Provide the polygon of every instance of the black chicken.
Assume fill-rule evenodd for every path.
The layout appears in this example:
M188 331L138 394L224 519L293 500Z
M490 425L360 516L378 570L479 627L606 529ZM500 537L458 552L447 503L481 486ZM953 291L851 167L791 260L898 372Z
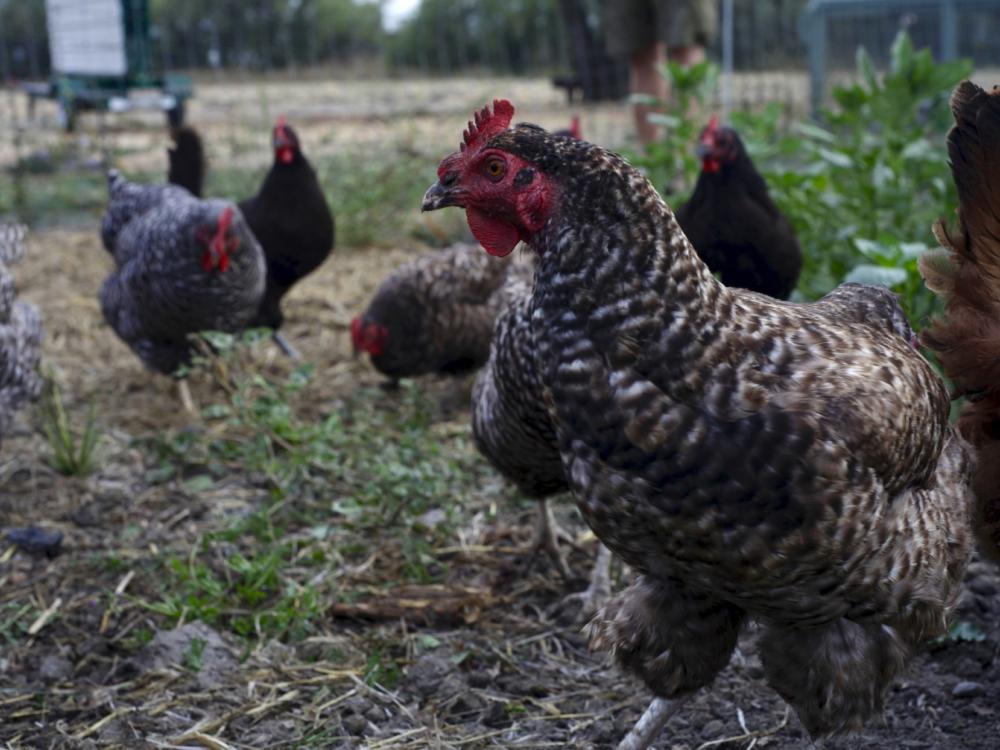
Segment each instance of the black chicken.
M167 179L169 183L183 187L196 197L202 197L203 186L206 169L206 165L202 141L199 134L193 127L186 125L171 129L171 136L174 145L167 150L169 167Z
M787 299L797 283L802 264L802 253L791 225L771 199L764 179L757 171L737 133L732 128L720 127L714 116L701 135L697 152L702 160L702 168L692 196L676 213L676 219L701 258L725 285L752 290L780 299Z
M257 194L239 204L240 209L263 250L267 264L267 281L265 293L257 314L250 322L251 327L268 327L273 329L275 340L288 356L296 357L297 353L280 333L284 318L281 308L281 300L294 284L320 266L333 250L335 236L334 219L314 170L302 152L297 135L283 116L274 127L272 135L274 162Z

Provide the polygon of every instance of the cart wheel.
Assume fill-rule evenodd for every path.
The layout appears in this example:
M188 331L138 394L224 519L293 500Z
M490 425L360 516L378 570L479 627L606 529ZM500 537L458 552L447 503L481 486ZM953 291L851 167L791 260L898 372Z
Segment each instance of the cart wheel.
M185 106L183 101L178 101L175 107L166 110L166 114L168 126L173 127L179 127L184 124L185 112Z
M69 133L75 130L78 109L72 101L60 100L57 117L60 125L65 132Z

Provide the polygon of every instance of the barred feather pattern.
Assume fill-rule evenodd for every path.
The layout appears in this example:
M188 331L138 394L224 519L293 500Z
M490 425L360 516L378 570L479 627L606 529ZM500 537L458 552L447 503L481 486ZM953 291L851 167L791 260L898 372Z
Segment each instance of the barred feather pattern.
M546 404L535 358L535 345L531 327L531 300L532 284L529 279L517 278L505 284L505 292L511 300L496 321L492 339L489 360L478 376L473 391L473 435L477 448L504 477L513 482L525 496L539 499L568 490L556 436Z
M489 357L491 336L497 316L510 301L505 285L509 273L531 273L520 263L512 265L487 255L477 244L461 243L428 253L400 266L382 281L361 318L363 325L374 324L387 328L388 334L383 352L371 358L372 366L390 378L411 377L437 373L460 373L481 367Z
M191 347L188 335L206 330L237 332L244 328L254 315L263 295L266 271L262 250L235 206L224 199L198 200L184 189L160 185L135 185L118 176L111 178L111 197L103 225L105 235L115 238L111 248L116 267L105 280L99 294L104 319L150 369L168 375L190 361ZM205 271L201 260L224 211L232 211L232 220L227 236L232 247L228 269Z
M491 138L487 145L526 159L555 182L563 199L530 244L539 257L530 320L540 376L568 482L586 521L603 543L648 579L702 602L691 612L737 609L775 629L777 643L790 634L812 634L826 643L847 622L893 629L893 639L842 638L813 664L804 650L771 650L766 674L815 735L846 731L876 713L905 653L888 643L910 645L942 632L970 553L970 447L948 425L949 397L940 379L900 333L907 333L881 291L852 287L814 305L788 303L721 285L697 256L669 209L645 178L619 157L591 144L552 137L537 127L522 125ZM838 690L848 690L872 676L870 652L891 648L863 700L825 701L819 694L797 692L784 675L806 675L812 681L836 674ZM641 631L601 626L624 605L618 600L594 620L599 645L618 651L653 653L662 648ZM675 665L668 663L637 671L659 695L672 695L706 684L719 669L703 670L698 679L658 684L656 674L675 674ZM700 643L680 632L664 657L683 652L687 660L715 665L716 639Z
M1000 453L1000 87L988 92L967 80L958 87L950 100L955 123L947 138L948 151L959 200L958 226L951 232L942 220L934 228L942 249L921 258L920 269L927 285L945 302L945 314L922 333L923 343L934 351L955 387L955 395L968 398L957 427L978 448L982 458L976 480L977 507L975 529L983 552L1000 562L1000 486L997 482L996 456Z
M42 327L40 314L35 306L16 300L16 289L13 277L8 267L22 258L25 252L26 227L22 225L0 225L0 441L7 432L14 412L40 395L42 382L38 372L41 347Z

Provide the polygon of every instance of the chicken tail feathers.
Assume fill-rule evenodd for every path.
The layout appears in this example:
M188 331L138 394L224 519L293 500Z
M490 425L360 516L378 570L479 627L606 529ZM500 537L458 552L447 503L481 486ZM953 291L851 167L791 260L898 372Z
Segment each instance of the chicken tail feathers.
M968 399L958 423L959 430L983 454L1000 449L1000 87L988 92L967 80L956 89L950 102L955 121L946 141L959 202L957 227L951 232L942 220L933 229L943 249L923 256L919 267L928 287L943 300L946 312L922 333L922 342L935 352L946 374L954 383L956 395ZM1000 498L992 491L977 493L977 530L984 552L1000 559Z
M167 150L169 164L167 182L185 188L193 195L197 197L202 197L202 190L206 169L204 150L201 138L197 131L189 126L180 126L171 131L173 146Z

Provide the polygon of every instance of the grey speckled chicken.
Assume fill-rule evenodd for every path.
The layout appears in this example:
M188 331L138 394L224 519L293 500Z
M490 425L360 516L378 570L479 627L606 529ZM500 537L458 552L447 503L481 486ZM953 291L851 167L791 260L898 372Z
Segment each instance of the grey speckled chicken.
M723 286L700 259L650 182L618 156L590 143L555 137L530 124L509 129L514 107L503 101L476 115L460 151L443 159L423 209L462 206L474 235L493 255L506 255L523 239L538 256L531 320L543 390L572 492L584 517L601 541L640 573L636 583L609 603L590 625L593 646L610 649L623 667L641 677L657 698L622 747L648 747L671 712L696 690L709 684L730 659L741 627L751 618L762 625L761 656L768 683L791 704L813 737L854 730L882 709L889 686L920 642L943 633L971 551L971 448L948 424L949 396L941 380L910 343L893 305L884 320L868 320L886 301L885 290L854 288L823 304L794 304Z
M41 319L36 306L16 301L16 287L8 266L19 260L24 255L26 227L19 225L0 225L0 441L7 432L13 413L27 402L39 398L42 383L38 371L42 331Z
M102 238L114 256L116 267L101 286L100 299L104 319L149 368L168 375L190 360L191 350L188 335L205 330L238 332L253 318L263 294L266 274L263 253L235 205L224 200L199 200L182 188L166 185L137 186L113 171L109 176L109 204L102 227Z
M477 245L457 244L447 248L427 253L399 267L382 281L364 313L352 320L351 333L355 352L367 351L374 367L393 380L435 373L458 374L480 368L488 359L494 322L507 301L503 289L511 265L485 255Z

